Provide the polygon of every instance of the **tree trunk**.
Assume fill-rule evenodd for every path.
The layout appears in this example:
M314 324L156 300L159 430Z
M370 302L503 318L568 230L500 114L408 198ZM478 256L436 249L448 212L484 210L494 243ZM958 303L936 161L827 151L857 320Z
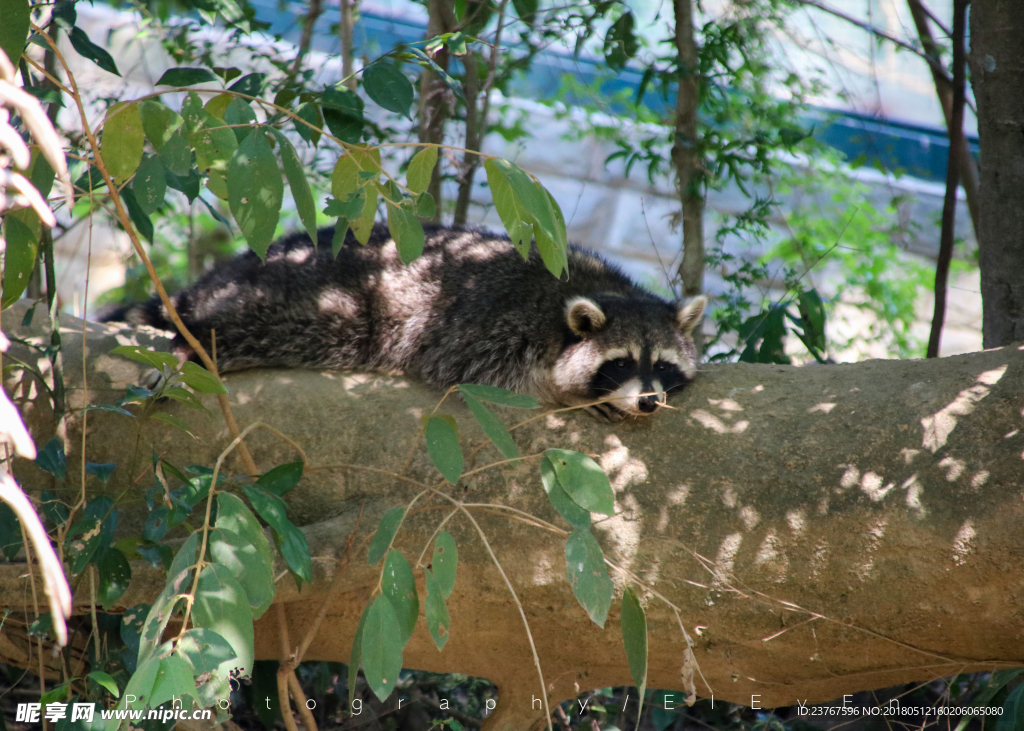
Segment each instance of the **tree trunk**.
M692 297L702 293L705 262L703 225L704 207L703 166L700 153L697 127L700 90L699 54L694 36L692 0L674 0L675 28L675 46L677 55L678 85L672 161L675 168L677 191L682 208L683 256L679 268L683 297ZM695 333L699 350L703 344L699 328Z
M429 67L424 67L421 75L419 109L419 143L442 144L444 141L445 123L450 103L451 92L443 79ZM452 6L452 0L427 0L428 17L427 38L454 31L457 23ZM433 222L440 222L442 213L441 176L443 160L439 159L433 171L431 180L427 190L434 198L436 205L436 211ZM450 56L448 46L443 46L432 55L434 60L441 69L447 72Z
M1024 647L1017 638L1024 623L1024 350L1016 347L928 361L871 361L848 365L802 367L733 364L706 367L692 387L670 400L671 408L647 419L605 426L580 413L562 412L529 422L512 433L526 459L465 477L458 485L439 488L469 504L525 607L553 703L577 694L575 690L632 683L619 632L619 599L603 630L589 621L565 579L564 532L568 527L550 506L539 480L538 457L546 448L569 448L593 454L611 478L616 493L616 516L594 521L593 530L609 559L624 570L646 606L651 648L648 688L681 688L680 667L686 645L675 611L655 591L677 609L708 685L698 676L698 693L763 708L805 701L816 703L861 690L965 672L1024 665ZM302 482L287 496L291 518L305 529L314 557L337 556L362 509L358 550L346 570L344 589L331 605L308 658L347 662L355 628L381 568L365 565L366 537L387 509L407 503L419 489L372 470L399 472L439 394L404 378L312 371L249 371L227 376L232 408L242 426L261 420L297 441L309 455ZM457 515L445 526L459 542L458 582L449 603L452 635L439 653L421 622L405 650L404 665L490 677L500 688L500 701L488 729L523 731L543 716L532 701L542 693L518 610L471 524ZM90 411L87 459L119 464L105 491L121 495L119 531L137 534L147 516L142 494L150 478L133 485L154 450L177 465L211 464L230 440L221 421L172 401L159 409L188 421L196 439L153 419L143 423L140 466L129 465L134 450L137 420L103 411ZM82 389L81 321L64 318L70 454L67 483L55 489L70 499L79 494L81 408L87 403L114 402L145 370L108 351L124 341L165 347L168 340L116 327L88 324L88 393ZM314 585L298 593L285 572L276 595L285 604L294 643L313 622L334 565L327 559L314 560ZM452 507L442 499L420 502L395 541L412 563ZM16 370L8 383L39 445L53 433L50 413L33 379ZM267 432L254 432L248 440L261 469L297 459L293 448ZM22 609L26 588L24 566L0 566L0 606ZM274 611L256 623L256 658L277 659L280 651ZM482 431L455 396L440 409L456 418L467 457ZM136 563L133 585L120 604L150 601L163 582ZM24 460L16 460L15 475L30 492L53 489L52 478ZM405 476L436 485L438 474L422 448L414 452ZM557 531L483 504L509 506L552 523ZM489 445L466 470L502 459ZM496 409L507 424L517 423L532 413ZM8 327L21 321L21 306L3 314ZM33 364L38 358L21 345L10 352ZM623 571L609 570L621 596ZM224 469L243 472L229 457Z
M980 168L979 259L983 305L983 344L988 349L1024 340L1024 93L1024 3L998 0L974 0L970 16L972 82L979 111Z

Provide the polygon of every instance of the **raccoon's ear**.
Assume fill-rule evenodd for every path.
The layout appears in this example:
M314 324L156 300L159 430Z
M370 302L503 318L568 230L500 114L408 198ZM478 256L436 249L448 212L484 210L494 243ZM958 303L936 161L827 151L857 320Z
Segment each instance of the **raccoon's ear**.
M686 305L679 308L677 316L677 325L684 336L690 336L702 317L704 313L707 303L707 298L702 295L690 300Z
M566 320L569 327L576 335L583 337L596 332L603 328L606 322L606 317L599 305L589 298L578 297L566 302Z

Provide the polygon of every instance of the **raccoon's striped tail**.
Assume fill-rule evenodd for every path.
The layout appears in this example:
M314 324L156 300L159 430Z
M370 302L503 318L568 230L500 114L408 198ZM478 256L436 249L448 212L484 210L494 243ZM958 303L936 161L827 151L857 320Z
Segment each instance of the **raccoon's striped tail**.
M97 318L99 322L122 322L132 325L146 325L165 330L174 331L176 327L165 317L161 301L155 297L143 302L125 303L113 306L100 312Z

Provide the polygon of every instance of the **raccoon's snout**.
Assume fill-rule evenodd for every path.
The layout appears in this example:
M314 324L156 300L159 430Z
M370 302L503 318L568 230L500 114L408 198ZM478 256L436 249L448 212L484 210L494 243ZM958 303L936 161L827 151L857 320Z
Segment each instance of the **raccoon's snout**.
M644 413L653 413L659 406L664 399L659 395L648 395L640 398L637 405L640 411Z

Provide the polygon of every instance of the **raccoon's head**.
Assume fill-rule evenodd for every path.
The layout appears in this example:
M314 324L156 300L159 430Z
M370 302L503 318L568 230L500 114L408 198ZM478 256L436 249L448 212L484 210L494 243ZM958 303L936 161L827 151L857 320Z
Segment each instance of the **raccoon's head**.
M700 296L680 307L655 297L618 296L605 297L575 297L566 303L565 318L571 337L558 359L552 374L555 388L573 396L576 402L603 400L601 404L588 410L600 419L617 420L627 416L642 416L652 414L665 402L667 394L682 388L695 377L697 356L692 334L703 315L708 300Z

